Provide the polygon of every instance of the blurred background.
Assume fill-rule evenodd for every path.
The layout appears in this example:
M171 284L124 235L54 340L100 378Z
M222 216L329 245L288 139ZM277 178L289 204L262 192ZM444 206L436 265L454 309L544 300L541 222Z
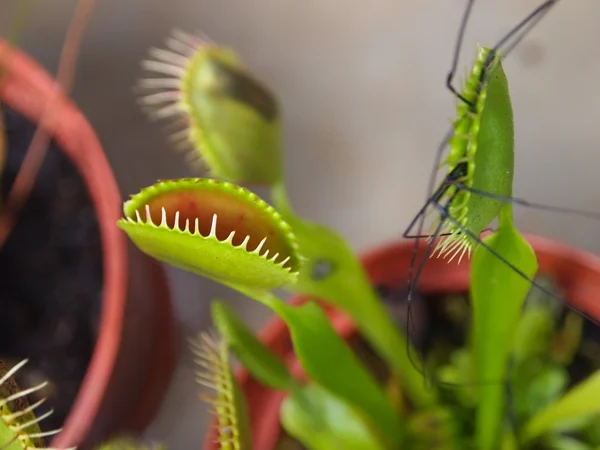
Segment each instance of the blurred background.
M161 126L148 122L135 103L133 87L149 47L161 45L172 28L204 32L217 42L235 47L249 67L278 94L284 113L287 181L292 201L299 213L337 228L359 252L398 238L423 201L435 151L453 116L455 102L444 83L451 59L456 33L466 2L462 0L361 0L248 1L236 0L105 0L99 1L84 43L73 96L99 135L125 197L160 178L180 177L194 174L181 157L169 149ZM504 63L512 96L516 129L516 163L515 196L533 201L600 211L598 176L600 164L600 61L596 54L600 35L600 3L594 0L562 0ZM175 450L200 444L207 421L205 406L198 399L190 354L184 350L165 404L146 436L162 440ZM209 326L208 303L214 296L230 301L254 328L262 326L270 316L264 308L209 281L169 268L178 316L182 326L182 345L189 336ZM34 1L27 28L19 44L54 74L66 28L76 2L72 0ZM477 0L458 68L462 76L473 61L476 43L491 46L538 4L540 0ZM552 237L600 253L600 224L582 218L517 208L517 222L524 230ZM7 33L19 0L0 0L0 35Z

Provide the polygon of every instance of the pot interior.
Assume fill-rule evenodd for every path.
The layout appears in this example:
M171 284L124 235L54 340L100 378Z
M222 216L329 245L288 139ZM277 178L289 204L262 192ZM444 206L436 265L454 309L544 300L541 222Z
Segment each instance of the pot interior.
M60 428L68 414L84 376L97 340L103 288L103 257L96 213L83 179L75 166L55 142L51 141L29 197L18 214L16 223L5 244L0 247L0 357L9 367L27 357L30 361L18 372L16 380L22 388L35 386L44 381L50 382L46 388L30 396L29 400L31 404L43 397L47 397L47 408L54 408L54 413L39 424L44 431ZM6 158L4 167L0 167L0 214L5 213L2 208L25 156L37 126L13 110L2 104L1 111L5 127Z

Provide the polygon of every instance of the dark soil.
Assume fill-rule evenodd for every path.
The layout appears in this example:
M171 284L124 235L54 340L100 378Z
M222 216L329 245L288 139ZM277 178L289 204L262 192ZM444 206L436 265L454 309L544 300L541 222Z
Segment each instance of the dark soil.
M54 409L54 414L40 423L43 430L60 428L68 414L88 365L96 342L103 281L101 244L95 212L79 172L54 142L52 142L30 197L20 214L18 222L5 245L0 248L0 358L10 366L27 357L30 362L20 370L16 380L22 388L32 387L46 380L50 383L44 390L31 396L30 403L46 395L48 401L39 410ZM6 169L1 173L0 193L3 204L26 153L35 129L34 125L15 112L3 106L6 127L8 150Z

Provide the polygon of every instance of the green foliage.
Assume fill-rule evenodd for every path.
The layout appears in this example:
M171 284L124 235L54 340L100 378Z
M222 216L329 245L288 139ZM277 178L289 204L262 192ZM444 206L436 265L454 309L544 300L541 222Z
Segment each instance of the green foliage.
M514 169L514 130L512 106L506 77L501 64L500 55L487 48L479 47L478 56L463 92L464 98L474 104L474 108L460 101L458 105L458 118L454 124L454 134L450 141L450 151L445 163L448 167L448 175L462 167L462 175L459 181L466 187L490 194L506 197L511 197ZM502 202L489 196L483 196L477 193L451 186L442 197L450 202L449 211L451 215L476 237L498 216L503 206ZM441 255L462 255L466 250L470 251L477 243L475 239L467 234L453 222L447 222L442 232L451 234L440 241L437 248Z
M142 86L157 91L140 99L146 106L158 106L151 113L159 116L182 115L190 126L178 134L191 144L193 151L201 152L213 176L236 183L257 183L270 185L274 202L284 217L292 226L304 250L308 266L301 272L301 281L292 291L318 297L335 305L348 313L356 320L360 330L398 374L410 399L418 405L432 404L435 398L435 391L426 387L417 370L412 366L405 353L396 350L408 345L381 306L356 256L339 234L326 227L305 221L294 214L286 194L283 180L279 109L275 97L247 71L239 57L229 49L210 45L177 31L167 43L171 50L152 50L154 61L145 61L145 68L168 76L168 81L157 79L142 79ZM316 276L317 267L324 264L332 268L333 272L322 276ZM181 257L177 257L177 266L192 270L188 260L182 264ZM267 290L276 286L263 285ZM127 231L133 239L133 229ZM249 276L242 284L249 282Z
M435 403L436 392L433 386L429 386L410 360L406 351L397 351L411 347L387 312L373 288L359 260L344 239L336 232L325 226L301 219L287 207L289 203L282 184L273 187L274 202L282 211L283 216L293 229L306 262L301 269L297 284L292 287L294 291L321 299L348 313L356 323L360 332L397 374L406 394L412 402L419 406L426 406Z
M372 420L382 431L391 443L398 443L402 438L403 432L400 416L371 375L360 363L347 344L334 330L325 313L318 305L312 302L296 307L291 307L267 291L245 289L238 287L240 291L269 307L283 319L290 331L295 353L309 377L335 395L346 401Z
M300 258L297 252L297 244L289 226L274 209L254 194L238 186L212 179L193 178L159 182L143 190L124 204L125 217L117 223L141 250L157 259L225 283L238 283L254 287L269 289L295 283L300 266Z
M508 364L524 300L530 288L530 282L483 246L479 246L474 253L471 269L471 284L470 289L472 302L473 322L472 326L475 368L478 382L486 385L480 387L479 402L477 409L477 447L482 450L493 449L498 441L502 427L505 414L505 387L498 381L505 379L508 371ZM511 263L531 280L538 268L536 256L532 248L512 225L511 206L506 204L501 215L499 230L484 240L485 245Z
M356 410L328 391L315 384L309 384L301 388L300 392L288 396L283 403L281 409L281 422L286 431L298 439L310 450L328 450L333 449L362 450L366 449L375 450L385 450L391 447L384 445L379 437Z
M166 43L170 50L151 49L152 60L144 62L145 70L161 74L159 78L144 78L139 83L146 93L139 101L148 108L151 117L183 116L187 125L172 137L176 144L183 144L191 149L193 157L204 159L213 176L237 183L271 184L281 179L281 122L278 103L268 88L255 78L232 49L211 44L199 38L176 30Z
M212 306L213 322L232 350L252 375L271 388L287 390L288 396L282 405L281 414L282 424L288 433L300 440L310 450L322 450L332 448L363 448L384 449L389 448L382 444L382 438L375 432L375 428L365 416L359 414L349 403L334 395L328 390L311 381L303 386L292 377L287 368L273 352L260 342L232 310L222 303L216 301Z
M196 340L192 340L192 349L195 355L198 366L197 379L198 383L212 390L214 394L208 394L203 397L213 408L213 413L217 418L217 425L219 450L252 450L252 444L246 400L240 387L232 373L229 363L229 349L226 340L214 338L209 333L201 333Z
M278 312L285 321L291 333L295 352L303 367L311 379L351 405L371 419L391 443L396 445L401 441L403 433L402 421L400 416L386 396L383 390L361 364L348 346L337 334L329 322L323 310L314 303L309 303L295 308L282 304Z
M246 369L256 378L263 383L275 389L289 390L295 387L296 383L281 360L259 341L234 312L225 303L214 301L211 308L213 322L219 333L228 344L231 349L237 356Z
M155 116L183 115L188 125L181 135L197 153L201 151L214 176L230 182L267 184L279 213L248 191L223 181L195 179L159 182L125 203L125 218L118 223L141 250L160 260L222 282L270 308L287 324L297 358L309 379L305 384L295 379L281 359L264 346L225 303L215 302L212 307L213 321L223 340L203 353L204 382L218 391L212 402L218 419L222 448L243 449L250 442L242 397L229 368L227 349L231 349L252 375L267 386L288 393L281 410L281 423L287 431L311 450L344 449L488 450L591 449L599 446L600 411L593 400L600 392L598 374L570 389L568 365L573 361L581 340L582 319L569 313L561 324L559 306L546 297L537 298L529 292L538 268L535 252L514 226L510 202L514 171L514 131L512 105L500 53L482 46L463 92L446 162L448 176L430 201L440 209L441 231L450 235L439 240L435 253L446 256L471 255L470 312L460 319L471 323L463 346L445 346L441 357L432 350L422 362L382 305L356 255L341 236L329 228L297 216L288 199L281 164L280 112L275 97L248 72L236 53L179 33L167 43L177 54L156 50L146 68L170 77L143 81L144 87L160 90L142 99L146 105L158 105ZM391 374L383 387L337 334L323 310L313 301L298 307L289 306L269 291L280 287L323 300L350 315L360 334L384 361ZM477 236L497 218L500 227L481 242ZM440 380L455 386L429 384L422 367L438 375ZM398 386L402 394L391 399Z
M46 449L44 438L57 434L60 430L45 432L40 431L39 423L52 414L52 410L36 416L36 411L44 403L44 399L32 405L28 404L26 396L44 388L47 382L27 389L20 389L14 378L18 370L26 364L28 360L24 360L9 369L0 360L0 449L5 450L23 450Z
M550 431L555 427L560 427L564 421L570 421L595 414L600 414L600 403L598 400L600 397L600 371L596 373L574 387L557 401L549 404L531 419L525 426L523 432L523 438L526 442L539 436L543 433ZM568 430L570 427L563 427L562 431Z

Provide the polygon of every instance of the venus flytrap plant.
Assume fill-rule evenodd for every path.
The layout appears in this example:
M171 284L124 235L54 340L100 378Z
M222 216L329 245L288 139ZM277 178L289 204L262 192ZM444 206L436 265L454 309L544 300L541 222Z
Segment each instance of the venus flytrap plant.
M522 431L523 442L528 443L555 428L563 432L568 432L575 428L581 428L581 424L574 419L585 418L589 418L600 413L600 402L598 402L598 397L600 393L600 372L597 372L573 388L559 399L539 412L526 423ZM569 426L570 422L576 426L574 427Z
M208 373L209 384L223 396L214 404L221 434L220 448L246 449L241 440L239 408L231 408L234 393L226 349L230 348L255 377L272 388L289 393L281 411L281 424L310 450L338 448L358 449L512 450L565 449L583 442L569 433L590 434L598 408L590 399L600 394L595 375L563 395L569 384L567 367L581 338L577 320L567 322L561 330L554 313L527 305L526 296L532 285L556 300L559 296L533 279L538 269L537 256L513 224L512 203L524 202L512 197L514 165L514 130L511 99L501 59L557 1L547 0L492 48L478 47L478 56L461 93L451 87L463 33L474 0L469 1L462 24L453 65L447 84L459 101L452 132L438 152L438 159L447 143L451 149L442 166L448 171L403 236L420 239L428 208L438 213L422 262L409 274L408 319L413 288L428 257L436 253L452 260L472 255L470 290L471 326L464 346L456 349L447 361L419 358L383 308L357 259L345 241L331 229L302 219L293 210L286 191L281 163L280 115L275 97L249 73L235 53L178 32L166 43L172 51L152 50L155 60L145 63L146 68L165 76L142 81L142 86L155 92L141 99L155 117L178 117L184 128L177 136L197 155L201 152L216 180L191 179L160 182L142 191L125 204L125 218L118 223L141 250L162 261L217 280L268 306L287 323L297 358L310 380L303 385L293 378L281 361L258 341L233 312L221 303L212 304L213 321L223 339L222 346L213 345L213 361L220 360L218 375ZM316 302L292 308L270 292L279 286L325 300L351 315L360 333L385 360L410 401L401 411L337 334ZM279 213L256 196L232 183L267 184ZM497 219L498 229L482 240L480 233ZM418 225L417 236L408 234Z
M52 414L52 409L36 415L44 401L43 399L31 405L27 402L27 396L44 388L47 382L27 389L20 389L14 379L15 374L28 362L24 360L9 369L0 360L0 450L56 450L45 446L44 439L60 433L61 429L44 432L40 430L39 423Z
M297 244L290 228L274 209L250 191L230 183L211 179L190 179L160 181L136 194L124 205L125 218L117 223L141 250L162 261L227 284L237 283L251 288L270 289L295 283L301 262L297 252Z
M291 331L295 350L307 373L324 387L348 402L374 420L391 442L398 443L401 438L399 424L400 418L381 388L360 364L342 339L336 334L323 310L312 302L297 308L290 307L269 291L274 288L294 284L301 262L294 236L289 227L272 208L253 194L229 183L208 179L186 179L160 182L131 197L124 207L125 218L117 223L142 251L162 261L211 278L243 293L270 308L284 320ZM146 219L142 218L140 211L145 211ZM362 386L359 392L355 386Z
M306 260L295 285L287 287L292 291L310 295L331 303L349 313L356 322L364 335L397 373L411 401L421 406L432 404L435 398L435 390L425 385L422 378L405 353L396 350L409 345L389 317L381 304L356 256L347 243L337 232L325 226L304 220L293 211L286 192L282 163L281 121L278 103L274 95L247 70L238 56L231 50L176 30L166 43L169 50L151 49L151 60L142 63L147 71L161 74L160 78L151 77L142 79L139 86L147 93L139 98L151 117L177 118L182 125L182 130L171 136L181 147L190 150L193 161L202 156L212 176L239 184L245 183L269 185L274 204L293 229Z
M154 75L141 79L138 87L143 95L138 99L152 119L173 119L178 131L170 135L170 140L176 148L187 150L190 162L204 160L212 176L236 183L272 184L281 179L281 130L279 106L269 90L247 70L240 58L232 49L216 45L207 38L201 38L175 29L166 41L167 49L150 49L151 59L142 63L144 69Z
M312 381L302 385L294 379L280 359L261 343L232 310L222 302L212 302L212 319L219 333L228 344L239 359L252 375L269 387L288 392L280 413L282 426L291 434L306 444L312 450L327 450L333 448L342 448L350 450L359 450L367 448L375 450L383 450L390 447L384 445L385 439L377 433L377 426L370 422L369 417L361 414L348 403ZM350 378L354 373L349 373Z
M252 446L251 432L248 417L248 412L245 398L230 368L229 361L229 348L226 341L207 333L201 333L197 339L191 341L192 350L196 357L196 362L199 367L197 374L198 383L212 390L215 394L206 394L202 398L212 406L214 415L218 421L218 436L217 441L221 450L251 450Z
M505 387L497 381L507 378L510 357L524 301L530 287L528 280L517 273L484 247L478 247L474 252L471 271L471 284L470 288L473 319L472 329L473 337L472 343L475 365L476 379L479 384L479 402L476 415L477 447L483 450L495 448L502 430L505 414ZM516 267L525 275L530 278L534 276L538 268L536 256L532 248L521 236L513 225L511 205L507 203L501 211L498 230L484 240L487 245L503 257L513 261Z
M307 262L304 269L299 274L297 291L327 301L350 314L364 336L397 374L406 396L417 406L426 407L435 403L436 395L435 386L428 385L417 368L410 359L411 347L406 338L398 329L380 301L370 282L360 262L344 239L335 231L322 225L301 219L290 209L283 183L273 185L272 192L274 202L282 210L282 214L294 230ZM409 351L397 351L400 347Z

